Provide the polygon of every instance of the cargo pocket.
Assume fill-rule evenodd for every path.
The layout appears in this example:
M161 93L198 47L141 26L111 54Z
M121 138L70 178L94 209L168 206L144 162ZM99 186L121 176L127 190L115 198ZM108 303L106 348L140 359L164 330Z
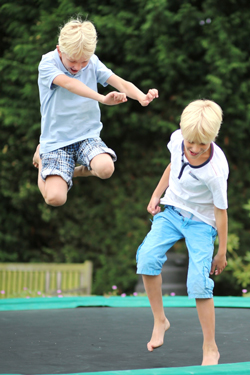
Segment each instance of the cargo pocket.
M203 270L203 274L205 283L205 292L209 294L213 294L214 282L210 277L210 272L212 263L210 263L212 262L208 260L204 262Z

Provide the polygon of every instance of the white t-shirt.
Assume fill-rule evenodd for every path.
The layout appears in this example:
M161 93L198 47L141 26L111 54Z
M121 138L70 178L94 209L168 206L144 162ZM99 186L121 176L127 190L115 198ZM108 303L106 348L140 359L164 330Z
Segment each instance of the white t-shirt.
M192 166L185 157L184 150L184 143L181 130L176 130L171 136L170 141L167 145L171 153L171 168L169 182L169 186L165 193L164 197L160 200L160 204L171 205L189 212L204 222L216 228L214 212L214 206L220 209L227 209L228 205L227 198L227 182L229 171L228 162L222 150L213 141L211 144L211 151L210 156L206 162L198 166Z

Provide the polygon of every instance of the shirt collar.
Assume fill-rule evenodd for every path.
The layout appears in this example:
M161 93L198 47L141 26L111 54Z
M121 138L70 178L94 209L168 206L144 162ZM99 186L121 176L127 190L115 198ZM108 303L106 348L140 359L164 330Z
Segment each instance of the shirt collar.
M58 52L56 48L54 51L54 55L55 59L58 63L60 70L64 72L65 73L69 73L63 64L61 60Z
M209 145L211 146L210 149L210 154L208 159L203 163L197 166L195 166L191 165L188 161L186 164L188 164L193 168L199 168L204 166L211 161L212 158L214 153L214 146L213 142ZM184 162L185 153L184 150L184 140L183 140L181 145L182 151L182 165Z

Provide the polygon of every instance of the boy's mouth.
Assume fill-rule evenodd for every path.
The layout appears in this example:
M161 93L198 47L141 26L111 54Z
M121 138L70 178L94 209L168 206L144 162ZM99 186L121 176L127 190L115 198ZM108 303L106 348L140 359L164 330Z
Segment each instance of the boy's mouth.
M196 156L200 153L194 153L193 151L189 150L189 151L192 156Z

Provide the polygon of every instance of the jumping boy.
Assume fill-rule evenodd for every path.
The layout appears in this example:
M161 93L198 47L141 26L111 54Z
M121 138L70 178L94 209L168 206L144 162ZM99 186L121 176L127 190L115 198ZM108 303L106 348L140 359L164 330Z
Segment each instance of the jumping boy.
M34 155L33 160L34 166L38 168L38 186L47 204L54 206L61 206L66 202L68 190L72 187L72 178L80 176L96 176L103 179L110 178L114 171L115 152L106 146L100 137L102 126L100 119L100 110L98 102L108 105L116 105L127 101L127 96L138 101L142 106L146 106L154 99L158 97L158 90L150 89L146 95L134 85L116 75L102 63L94 53L97 41L97 35L94 25L90 22L77 19L70 21L61 29L56 49L43 56L39 66L39 74L38 81L41 109L41 131L40 142ZM97 93L97 82L107 87L108 83L120 92L111 92L105 96ZM75 168L76 163L81 165Z
M161 287L162 283L161 270L164 263L167 259L166 253L178 240L185 238L189 256L187 283L188 297L196 299L196 306L203 334L203 358L202 365L213 365L218 364L220 355L215 340L215 315L213 299L213 291L214 283L209 274L219 275L227 265L226 255L227 245L227 181L229 170L226 158L222 150L213 142L218 134L222 120L222 111L219 105L209 100L198 100L189 104L184 110L181 116L180 129L175 131L171 136L168 146L171 154L171 162L166 169L153 194L147 208L148 212L154 216L152 226L150 231L137 251L137 273L142 275L145 289L149 299L154 319L154 325L151 339L147 345L148 350L152 351L163 344L165 332L169 329L170 324L164 313ZM219 245L217 254L213 257L215 237L218 233ZM159 204L163 204L165 208L162 213Z

